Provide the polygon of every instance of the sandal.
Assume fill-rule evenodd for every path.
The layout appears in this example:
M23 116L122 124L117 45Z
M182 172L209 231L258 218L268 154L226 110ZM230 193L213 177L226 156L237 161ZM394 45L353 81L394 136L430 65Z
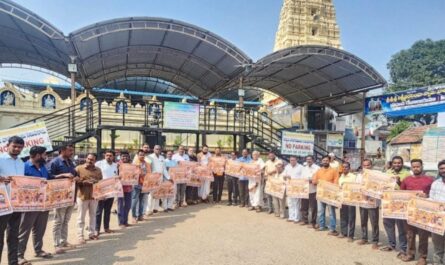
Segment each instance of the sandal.
M409 262L414 260L416 258L413 256L409 256L405 254L403 255L402 255L398 258L405 262Z
M43 251L39 252L39 253L35 255L35 257L39 257L44 259L48 259L53 258L53 255L50 253L44 252L46 251Z
M387 246L380 248L381 251L390 252L394 250L391 246Z
M25 259L19 259L17 264L20 265L31 265L33 264Z

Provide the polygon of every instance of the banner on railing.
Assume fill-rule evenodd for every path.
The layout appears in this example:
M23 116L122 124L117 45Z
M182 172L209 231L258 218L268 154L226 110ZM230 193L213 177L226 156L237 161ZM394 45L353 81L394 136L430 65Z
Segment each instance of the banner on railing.
M286 155L305 156L309 155L313 155L314 145L314 135L312 134L293 132L287 131L283 131L282 133L281 154Z
M41 146L45 147L48 151L52 151L52 146L50 138L46 127L44 122L39 122L28 125L20 127L2 130L0 130L0 153L6 153L7 149L8 139L13 136L18 136L23 138L25 142L25 145L19 157L24 157L29 156L29 151L31 147L36 146Z
M162 127L172 129L195 130L199 130L199 126L200 106L197 104L193 104L173 102L164 102L164 109L163 107L164 113L163 121L164 123Z

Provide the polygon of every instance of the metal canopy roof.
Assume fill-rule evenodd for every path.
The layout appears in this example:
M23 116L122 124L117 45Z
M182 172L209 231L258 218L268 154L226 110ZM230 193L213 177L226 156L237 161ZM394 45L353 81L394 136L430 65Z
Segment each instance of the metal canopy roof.
M368 64L359 58L345 51L330 47L309 45L294 47L275 52L259 60L246 77L245 85L266 89L277 94L290 103L295 105L314 104L320 103L328 106L340 113L358 112L362 107L360 102L362 99L356 94L387 85L385 79Z
M93 87L102 85L115 79L138 76L157 77L175 84L182 88L184 92L199 96L216 88L223 86L242 70L241 65L251 63L251 59L227 41L216 35L198 27L174 20L155 18L140 17L132 18L116 19L98 23L81 29L70 34L70 39L77 53L86 85Z
M66 63L69 59L68 55L69 51L66 39L63 33L48 22L32 12L8 0L2 0L0 3L0 63L13 63L38 66L66 75L68 75Z
M119 89L189 95L207 99L215 95L237 99L236 89L239 85L239 78L244 75L244 87L260 88L278 95L293 105L316 104L325 104L341 114L361 111L362 106L360 93L386 85L386 81L370 66L359 58L345 51L325 46L300 46L278 51L267 56L255 63L246 55L232 44L217 35L196 26L179 21L159 18L139 17L116 19L97 23L78 30L66 36L59 30L46 21L30 11L8 0L0 0L0 63L4 65L9 64L18 64L38 66L68 76L67 66L70 61L69 55L76 56L79 74L78 82L85 87L113 87ZM259 92L248 92L248 96L254 99L262 97Z

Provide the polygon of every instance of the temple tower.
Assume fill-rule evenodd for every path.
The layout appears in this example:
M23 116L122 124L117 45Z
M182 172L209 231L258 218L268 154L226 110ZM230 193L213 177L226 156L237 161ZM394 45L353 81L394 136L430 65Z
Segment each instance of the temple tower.
M339 29L336 20L335 9L332 0L284 0L280 15L280 20L275 40L274 51L294 46L303 45L324 45L337 48L341 48L340 35Z

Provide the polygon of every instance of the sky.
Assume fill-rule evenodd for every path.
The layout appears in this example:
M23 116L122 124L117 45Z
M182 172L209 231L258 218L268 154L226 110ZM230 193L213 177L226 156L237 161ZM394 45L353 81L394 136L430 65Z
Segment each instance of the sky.
M172 18L196 25L208 30L224 38L242 50L255 61L272 52L276 32L278 25L281 7L283 0L147 0L79 0L73 1L63 0L14 0L19 4L25 7L44 18L67 35L71 32L82 27L104 20L122 17L141 16ZM340 32L343 49L365 60L387 79L389 79L389 73L386 66L392 55L403 49L409 48L415 41L429 38L435 40L445 39L445 31L443 27L445 23L445 0L334 0ZM34 73L23 73L18 70L0 69L0 78L41 81L47 76Z

